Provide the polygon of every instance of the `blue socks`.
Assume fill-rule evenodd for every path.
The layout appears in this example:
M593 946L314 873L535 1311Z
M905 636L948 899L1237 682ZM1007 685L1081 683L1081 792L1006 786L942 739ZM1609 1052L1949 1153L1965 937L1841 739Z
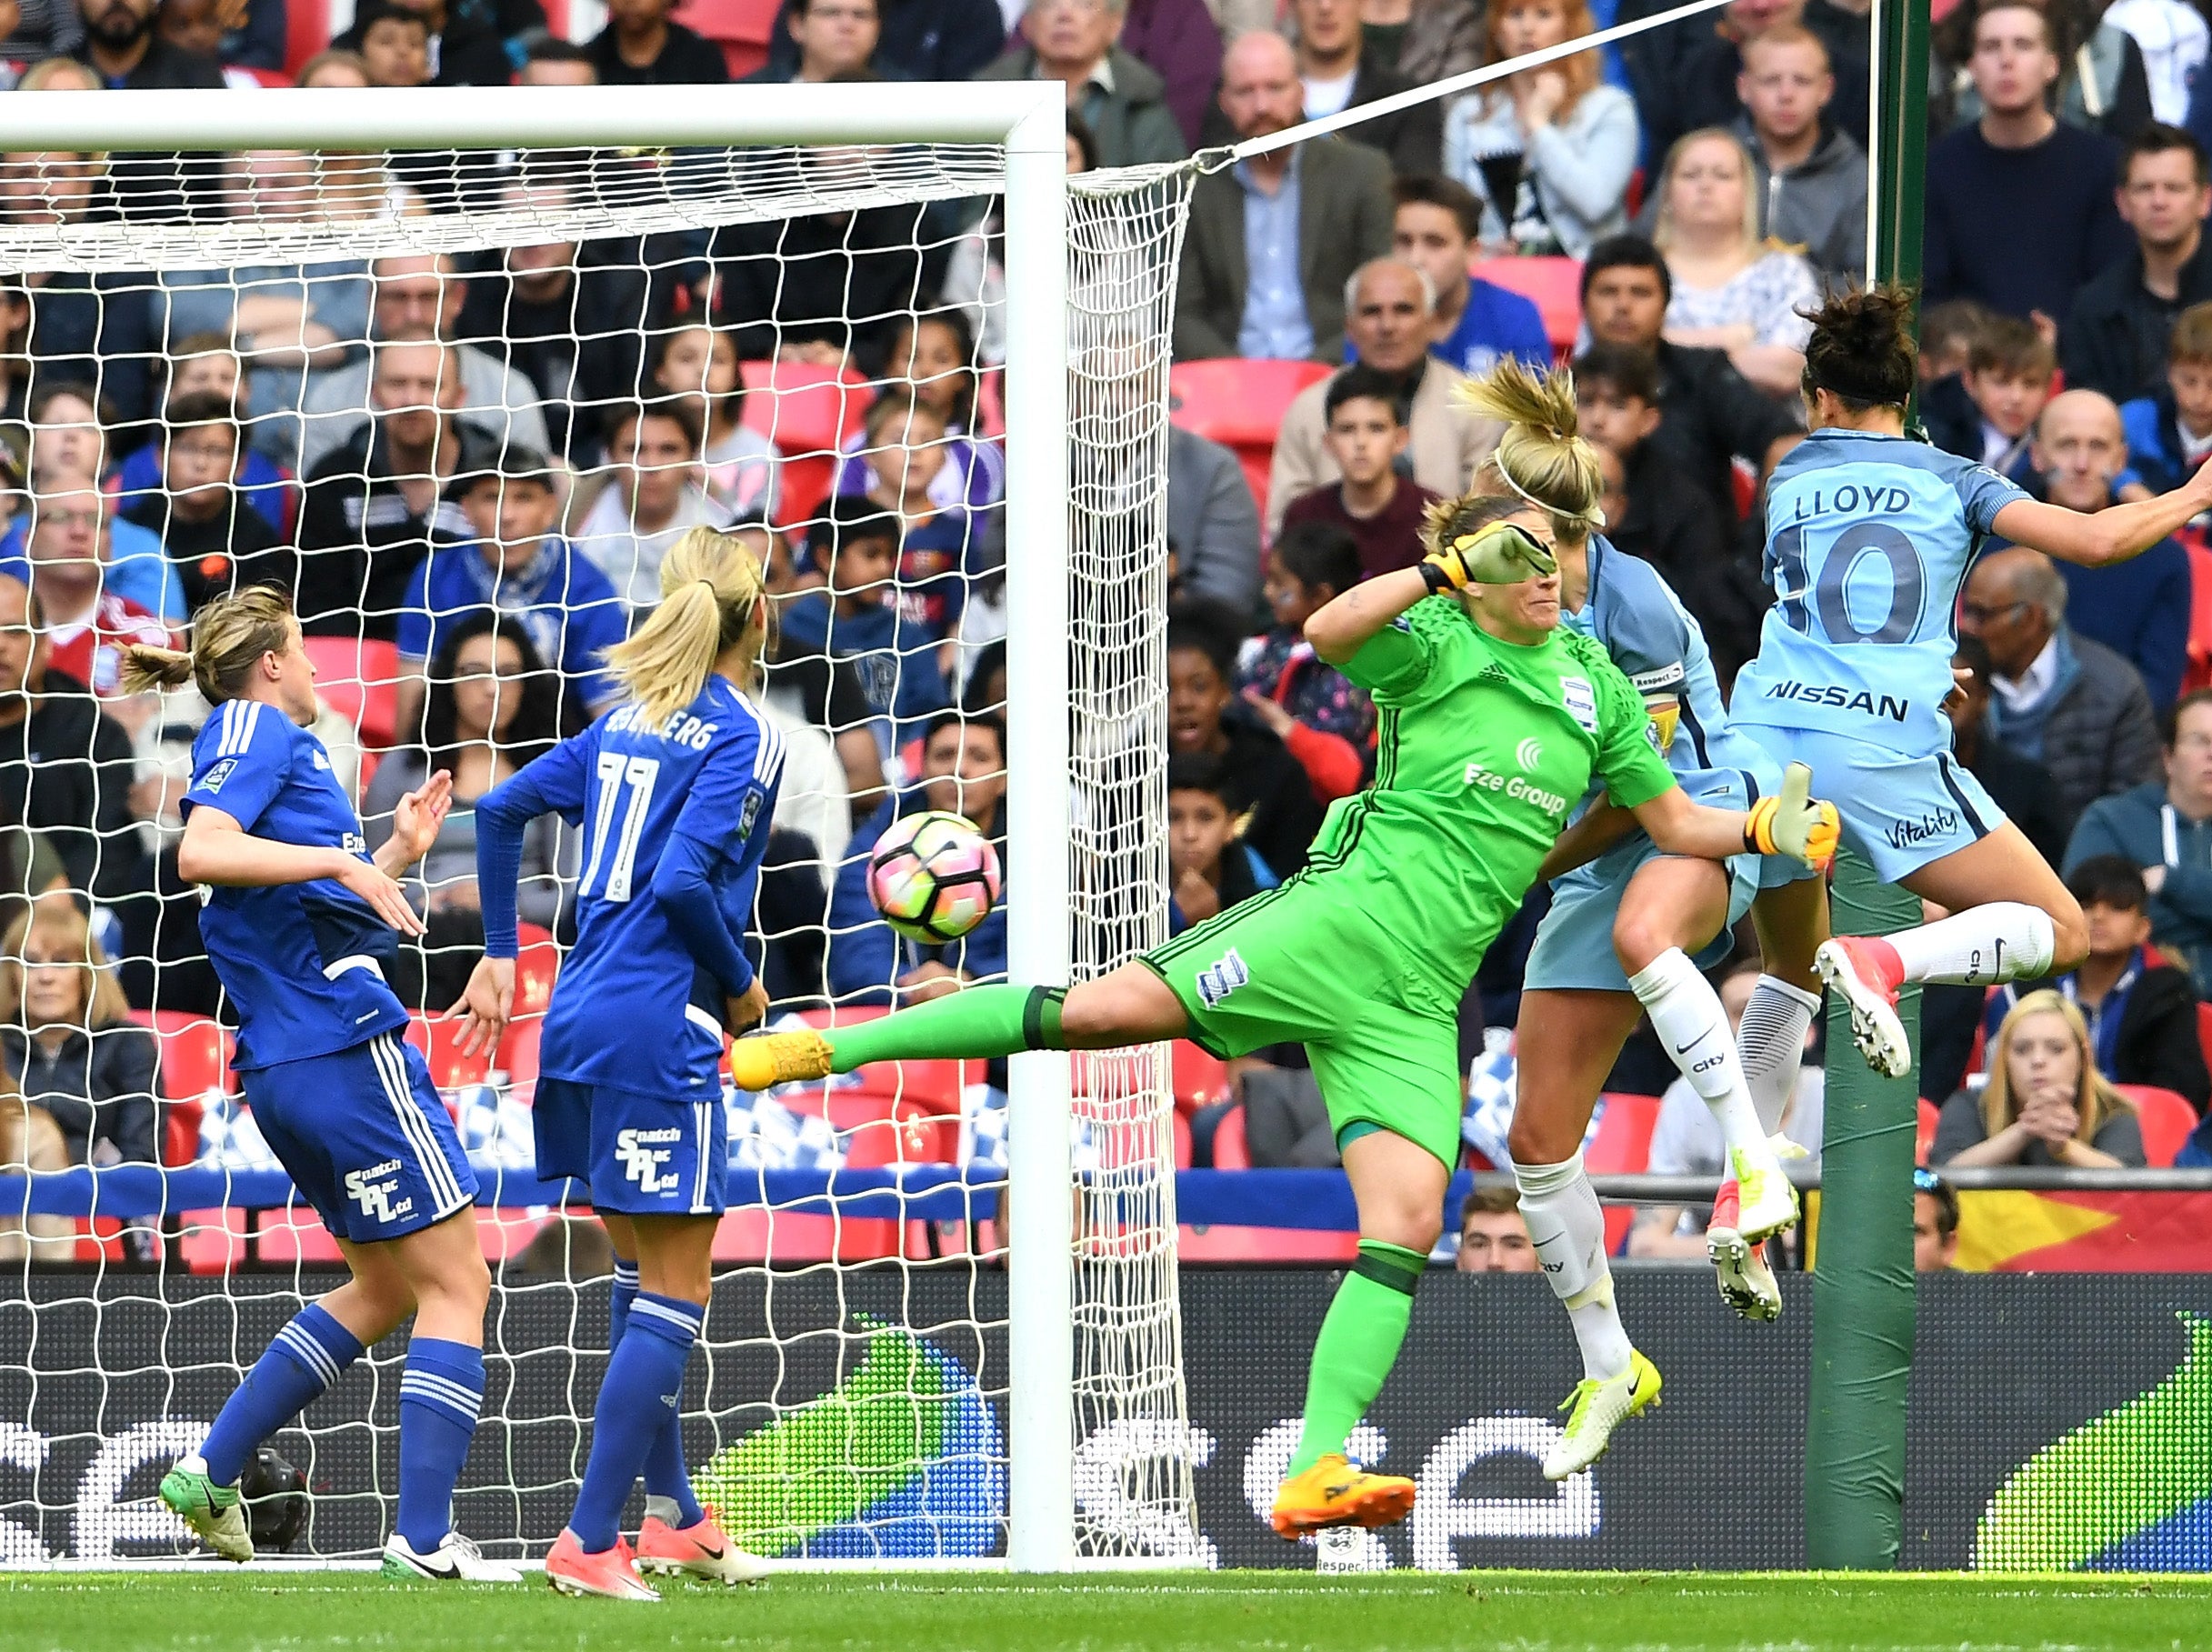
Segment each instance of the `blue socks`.
M671 1428L679 1413L684 1370L706 1316L703 1307L642 1290L633 1298L622 1338L614 1347L596 1406L593 1443L584 1480L569 1525L587 1554L606 1551L618 1540L621 1512L658 1435ZM676 1468L681 1472L680 1440L676 1447Z
M246 1460L261 1444L327 1388L363 1352L362 1345L318 1304L311 1304L282 1328L224 1407L200 1451L211 1479L219 1486L235 1486Z
M651 1443L644 1466L643 1476L648 1498L666 1499L676 1506L676 1518L668 1522L681 1530L696 1523L705 1514L695 1495L684 1460L679 1413L672 1408ZM631 1307L639 1291L638 1263L616 1256L610 1302L609 1353L620 1344L627 1326Z
M450 1531L453 1492L475 1432L485 1388L482 1350L469 1345L416 1336L410 1342L399 1395L400 1447L397 1530L418 1554L428 1554Z

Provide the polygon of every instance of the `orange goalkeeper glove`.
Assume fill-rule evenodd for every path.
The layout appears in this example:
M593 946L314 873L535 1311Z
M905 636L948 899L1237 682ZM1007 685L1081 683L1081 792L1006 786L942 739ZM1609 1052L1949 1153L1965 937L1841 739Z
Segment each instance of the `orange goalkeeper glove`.
M1780 794L1759 799L1747 813L1743 842L1747 851L1787 856L1824 873L1830 867L1839 845L1840 819L1834 804L1810 797L1811 769L1799 761L1787 765Z

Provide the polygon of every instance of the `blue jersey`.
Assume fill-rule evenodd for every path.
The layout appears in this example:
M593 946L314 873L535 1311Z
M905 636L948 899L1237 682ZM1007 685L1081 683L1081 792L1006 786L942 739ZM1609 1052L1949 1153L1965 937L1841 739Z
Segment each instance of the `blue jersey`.
M201 938L241 1023L235 1067L250 1070L341 1052L405 1025L407 1015L385 980L396 950L396 936L362 898L333 880L207 890L200 918ZM322 741L272 705L233 699L219 706L194 740L192 783L180 806L185 815L200 804L220 809L253 836L303 846L344 849L365 861L371 859L358 814L335 776Z
M1753 741L1731 729L1703 631L1659 573L1646 561L1614 548L1602 536L1593 536L1588 546L1588 590L1581 610L1562 614L1562 624L1598 642L1649 705L1672 700L1675 712L1654 712L1654 734L1674 773L1692 796L1699 796L1701 780L1717 771L1746 771L1764 778L1771 774L1771 761Z
M479 823L518 841L522 824L554 811L584 832L576 943L563 963L541 1036L541 1071L551 1077L676 1097L716 1085L723 1045L722 1005L730 986L700 966L655 889L664 859L699 851L711 868L706 880L725 933L741 938L748 930L780 778L784 742L764 714L726 679L716 676L687 707L655 728L629 704L609 712L479 800ZM498 903L485 891L488 942L495 910L512 914L512 879Z
M1949 748L1951 727L1940 706L1952 689L1956 603L1968 569L2005 506L2029 496L2017 485L1977 464L1905 438L1827 428L1815 432L1781 461L1769 483L1765 570L1778 599L1764 621L1760 653L1736 682L1730 712L1738 724L1825 732L1915 756Z

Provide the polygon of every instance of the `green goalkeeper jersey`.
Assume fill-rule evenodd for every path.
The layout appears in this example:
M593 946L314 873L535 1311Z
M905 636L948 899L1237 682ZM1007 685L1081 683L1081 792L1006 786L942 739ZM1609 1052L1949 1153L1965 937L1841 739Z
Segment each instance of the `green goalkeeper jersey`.
M1376 778L1369 789L1333 805L1310 851L1310 880L1355 903L1403 944L1415 977L1404 984L1447 1015L1455 1012L1486 950L1518 908L1560 830L1595 777L1621 806L1633 808L1667 791L1677 780L1654 744L1644 700L1598 644L1561 626L1536 646L1509 644L1481 630L1456 599L1426 598L1369 640L1342 668L1348 679L1370 690L1381 715Z

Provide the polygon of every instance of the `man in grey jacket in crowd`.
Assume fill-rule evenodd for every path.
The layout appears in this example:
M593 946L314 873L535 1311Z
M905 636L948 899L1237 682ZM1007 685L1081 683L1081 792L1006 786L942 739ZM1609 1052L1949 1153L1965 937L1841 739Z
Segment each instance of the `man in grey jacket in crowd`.
M2117 856L2142 868L2149 902L2153 945L2187 966L2199 997L2212 997L2212 690L2199 689L2178 700L2166 735L2164 782L2152 781L2090 805L2072 836L2066 852L2066 871L2094 856Z
M2156 778L2159 771L2159 741L2148 695L2135 666L2117 653L2074 631L2064 623L2068 586L2048 557L2025 547L2010 546L1983 555L1968 577L1959 616L1961 631L1983 640L1993 666L1988 734L2023 756L2044 765L2053 778L2065 817L2072 821L2095 801Z

